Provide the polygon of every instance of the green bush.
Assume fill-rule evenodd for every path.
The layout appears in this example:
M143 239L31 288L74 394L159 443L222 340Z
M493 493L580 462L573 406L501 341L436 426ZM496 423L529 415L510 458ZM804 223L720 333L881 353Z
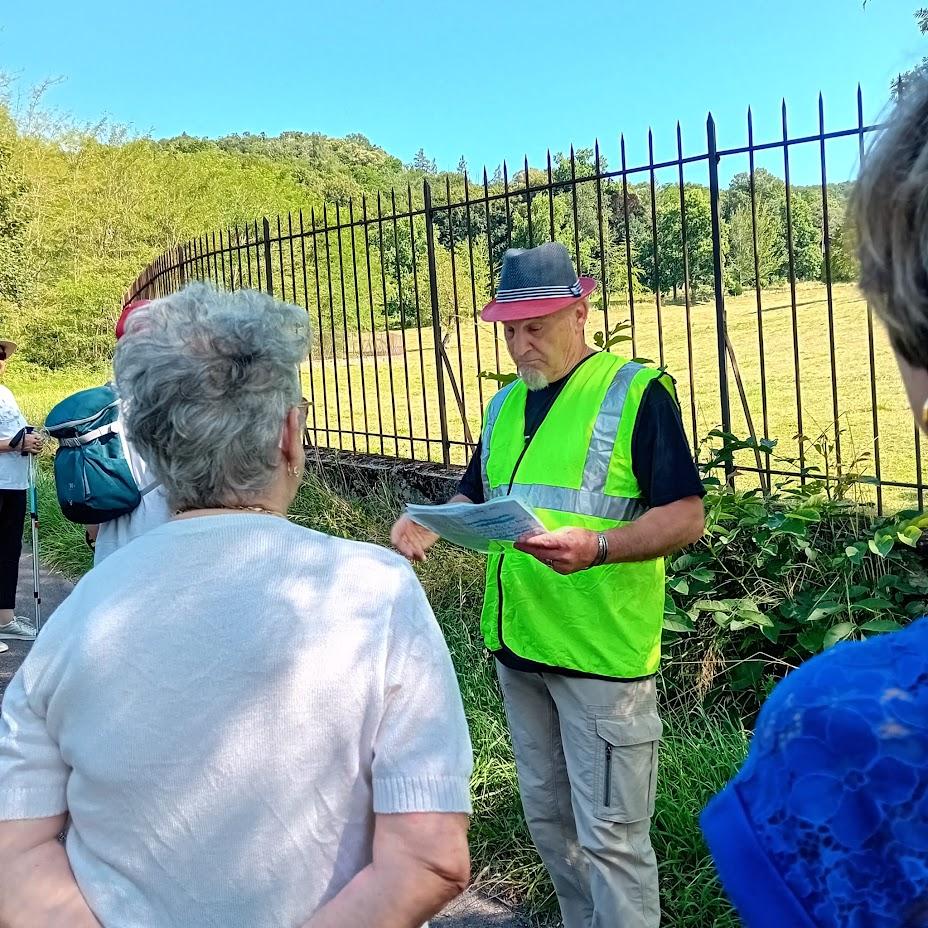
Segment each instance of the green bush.
M909 512L882 519L850 498L862 478L850 472L831 485L819 480L784 480L766 495L759 489L734 490L707 475L707 527L703 540L668 564L664 679L669 690L692 691L715 702L746 692L751 698L737 700L746 711L754 709L776 679L811 655L840 641L894 630L928 610L928 584L918 546L928 516ZM708 474L746 448L769 456L775 443L756 444L716 432L711 437L717 445L703 464Z

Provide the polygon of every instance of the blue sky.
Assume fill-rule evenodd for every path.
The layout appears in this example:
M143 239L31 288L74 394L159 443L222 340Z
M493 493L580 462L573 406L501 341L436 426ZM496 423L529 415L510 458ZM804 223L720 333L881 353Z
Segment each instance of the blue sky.
M825 92L827 127L844 128L856 123L855 86L863 85L866 118L876 118L887 99L890 78L928 52L928 39L919 36L913 17L916 0L839 0L569 0L472 0L468 3L360 0L322 3L293 0L271 2L168 0L145 4L128 0L44 0L9 4L0 14L0 70L19 74L22 85L61 76L46 102L87 122L106 116L158 137L186 132L210 137L240 131L318 130L334 136L358 130L407 162L421 145L442 167L455 168L462 153L472 169L523 158L540 164L546 150L588 145L598 136L610 162L616 163L618 132L625 131L632 164L645 158L647 126L654 126L657 158L672 154L676 119L681 120L685 144L705 148L705 113L714 111L722 146L743 143L746 107L753 105L758 140L778 135L780 97L790 104L791 132L815 131L818 90ZM829 158L833 181L849 178L856 158L853 141ZM799 180L814 180L817 153L797 157Z

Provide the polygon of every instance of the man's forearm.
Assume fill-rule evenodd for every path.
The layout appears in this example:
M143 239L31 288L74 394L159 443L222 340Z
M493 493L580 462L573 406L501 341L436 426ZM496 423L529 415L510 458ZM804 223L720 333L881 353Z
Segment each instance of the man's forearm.
M668 555L698 540L704 530L704 513L702 501L699 497L689 497L673 503L652 509L630 524L605 532L609 548L607 563L625 563L647 561Z
M74 878L64 847L56 840L50 840L15 857L0 860L0 928L102 928L87 904Z
M302 928L419 928L465 888L426 870L410 871L380 870L373 863L359 873L328 903L319 910Z

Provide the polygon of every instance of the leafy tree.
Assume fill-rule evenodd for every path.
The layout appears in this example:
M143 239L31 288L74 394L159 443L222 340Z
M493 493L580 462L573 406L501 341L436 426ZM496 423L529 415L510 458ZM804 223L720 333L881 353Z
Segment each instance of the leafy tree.
M737 293L758 283L755 279L755 243L753 231L754 223L749 205L741 203L727 221L726 284L731 291ZM785 242L779 222L779 213L773 205L763 200L756 208L756 223L757 275L761 287L768 286L780 276L783 267Z
M7 315L3 305L22 303L29 283L30 271L26 248L26 240L28 217L27 197L29 192L25 177L14 162L15 127L6 109L0 105L0 313Z
M438 173L437 163L434 159L430 159L426 154L423 148L420 148L415 155L411 166L413 170L421 173L425 175L433 175Z
M822 257L821 228L816 226L808 199L801 195L792 195L790 199L793 256L795 275L798 280L818 279L821 270ZM786 208L785 196L781 206L781 218L784 241L787 233ZM780 276L787 277L789 269L787 250L785 246Z
M679 189L677 185L669 184L661 187L657 195L657 280L654 275L654 252L652 236L646 236L638 244L638 262L642 275L641 282L663 293L672 291L676 294L685 284L683 224L681 214ZM713 282L713 262L709 192L704 186L688 184L684 188L684 203L686 211L686 243L689 266L689 283L693 294L699 287L711 287Z
M831 223L829 240L831 276L833 282L849 282L854 281L858 278L859 268L853 241L849 230L842 220ZM822 275L824 279L825 270L823 261Z
M911 83L928 72L928 56L922 58L920 63L910 70L901 74L892 82L891 87L894 96L898 99L902 97ZM928 35L928 8L919 8L914 14L919 31L921 35Z

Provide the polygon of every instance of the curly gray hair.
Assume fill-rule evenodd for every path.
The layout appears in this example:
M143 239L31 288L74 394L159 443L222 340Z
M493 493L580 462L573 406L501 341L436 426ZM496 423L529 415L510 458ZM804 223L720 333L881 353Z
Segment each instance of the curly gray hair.
M116 385L123 403L122 416L127 435L163 485L170 504L178 510L250 504L271 484L280 460L279 445L283 421L289 409L299 404L301 397L299 365L307 354L310 334L306 312L253 290L222 292L197 282L135 311L128 319L125 336L119 341L114 360Z
M854 206L860 263L860 285L886 324L891 342L900 355L917 368L928 369L928 79L921 78L912 82L864 161L854 194Z

